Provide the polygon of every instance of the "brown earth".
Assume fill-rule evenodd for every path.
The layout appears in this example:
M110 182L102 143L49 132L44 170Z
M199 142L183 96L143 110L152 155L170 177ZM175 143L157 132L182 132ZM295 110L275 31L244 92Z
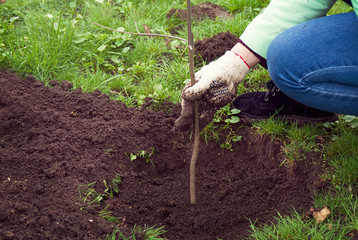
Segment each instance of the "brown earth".
M240 239L248 236L250 221L258 225L271 222L278 213L288 214L294 208L300 211L309 209L313 192L319 188L318 168L311 160L317 161L319 156L312 154L291 168L279 167L285 157L281 150L281 143L257 134L248 126L237 124L233 130L243 137L241 141L233 144L232 151L220 148L220 143L202 141L197 166L197 205L191 206L189 202L189 164L192 148L190 133L172 133L171 128L180 111L180 104L165 103L159 107L164 111L154 111L151 102L140 108L130 108L119 102L113 101L100 92L86 93L73 89L69 82L50 81L51 87L47 87L32 77L24 79L5 71L0 72L0 239L103 239L117 227L128 237L133 226L164 226L167 231L164 237L171 240L210 240L219 238L227 240ZM106 197L105 191L117 175L121 176L122 182L119 186L119 192L112 197L104 198L99 206L84 204L85 193L79 194L79 187L95 182L94 190ZM208 57L202 51L201 56L214 59L230 47L224 44L227 32L201 42L214 42ZM98 215L102 209L111 211L110 215L120 218L117 222L111 222ZM139 157L140 150L153 155L148 159ZM132 163L129 159L130 153L139 155ZM223 131L221 142L226 138ZM200 42L195 47L200 50ZM143 239L137 235L136 239Z
M208 63L215 60L225 54L225 52L229 50L238 42L239 38L235 35L228 31L226 32L219 33L212 37L201 40L196 41L194 45L195 53L194 52L196 62L200 63L200 62L204 61L204 62ZM214 51L212 50L215 49Z
M101 92L83 93L79 90L65 91L71 86L65 82L60 86L50 88L30 77L22 80L9 72L0 72L0 239L102 239L111 232L114 225L126 233L135 225L164 226L167 231L165 237L172 240L178 239L199 240L220 238L229 240L247 236L250 222L268 223L278 211L286 213L293 209L301 210L310 208L311 193L317 188L317 169L310 163L310 159L303 160L291 170L279 166L284 159L279 142L273 141L267 136L257 135L248 127L238 125L234 130L244 138L233 146L233 151L221 149L217 143L211 142L207 145L202 141L197 168L197 190L198 204L194 206L189 205L189 164L192 144L188 133L174 134L171 130L179 111L178 105L166 104L173 109L171 113L158 112L144 108L128 108L123 104L110 100ZM98 193L105 193L104 179L109 183L117 174L123 177L119 188L119 194L102 202L101 207L86 207L79 197L78 187L96 181L95 188ZM154 165L140 157L131 163L127 155L143 150L151 153L154 148L154 153L150 159ZM97 214L107 206L112 215L121 218L119 224L106 221Z
M208 2L204 3L192 6L191 10L192 14L192 18L200 21L206 18L210 18L210 19L214 20L218 18L226 18L230 17L230 14L226 12L224 8L216 4L210 3L211 2ZM180 19L185 21L187 18L187 13L188 13L186 9L178 9L172 8L167 14L167 18L170 18L174 16L178 17Z

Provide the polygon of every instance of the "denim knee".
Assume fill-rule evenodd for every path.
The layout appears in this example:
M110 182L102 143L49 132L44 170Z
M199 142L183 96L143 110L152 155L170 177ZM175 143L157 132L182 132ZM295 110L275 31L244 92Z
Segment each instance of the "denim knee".
M293 49L295 49L295 42L285 36L285 32L279 35L273 40L269 46L267 54L267 62L268 70L272 80L278 87L286 89L292 87L298 83L297 76L293 73L295 54L292 53Z

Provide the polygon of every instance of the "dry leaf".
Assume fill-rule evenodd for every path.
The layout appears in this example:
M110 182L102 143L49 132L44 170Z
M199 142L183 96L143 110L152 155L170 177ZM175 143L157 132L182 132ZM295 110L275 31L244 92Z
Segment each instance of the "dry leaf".
M314 211L312 214L314 218L315 218L317 223L321 223L327 218L330 213L330 211L326 206L319 211Z
M151 32L149 27L145 24L143 24L144 29L145 33L150 34Z

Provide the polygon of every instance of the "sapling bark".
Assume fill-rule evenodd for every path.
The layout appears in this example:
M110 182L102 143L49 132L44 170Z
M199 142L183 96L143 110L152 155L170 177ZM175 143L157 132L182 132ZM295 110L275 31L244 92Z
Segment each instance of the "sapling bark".
M192 155L190 165L190 201L192 205L196 204L196 184L195 186L196 178L196 173L195 169L196 167L196 163L199 151L200 134L199 127L198 102L194 100L194 142ZM193 36L191 28L191 1L187 0L187 21L188 43L188 48L189 64L190 72L191 86L195 85L195 78L194 61L193 57L194 43Z

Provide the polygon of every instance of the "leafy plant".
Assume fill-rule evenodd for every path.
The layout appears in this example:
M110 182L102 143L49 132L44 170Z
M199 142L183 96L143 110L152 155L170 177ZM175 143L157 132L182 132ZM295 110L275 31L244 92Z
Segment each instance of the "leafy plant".
M136 225L135 225L131 231L131 232L130 236L126 237L123 232L117 229L113 231L109 236L108 234L106 240L134 240L138 239L149 240L163 240L167 238L165 238L159 237L162 235L167 231L165 229L164 231L164 226L158 227L154 226L150 227L145 225L144 227L140 227Z
M125 154L134 165L134 160L139 159L143 159L146 163L150 163L154 166L155 166L151 159L151 157L155 152L155 148L153 147L151 152L150 152L143 150L138 151L134 153L130 153L129 156L126 152Z
M79 196L82 201L88 205L92 205L93 203L96 207L100 203L105 199L107 198L107 195L96 192L96 191L93 187L96 183L96 181L85 185L79 185L78 188Z
M234 124L239 122L240 120L240 118L236 115L241 112L240 111L239 109L234 109L236 108L230 109L230 105L227 105L218 110L214 116L213 121L213 122L217 123L224 122L227 124L223 127L223 129L227 129L228 128L230 124Z
M111 181L111 184L107 184L107 183L104 179L103 181L105 188L103 193L99 193L93 188L97 181L87 184L78 186L79 197L85 206L80 208L82 210L91 205L96 208L100 206L104 201L110 197L114 197L114 195L119 193L119 186L122 181L121 176L117 174ZM119 223L120 217L116 217L112 215L112 211L108 211L107 209L109 206L108 204L105 208L99 211L98 215L103 218L107 220L112 222Z
M110 149L105 149L104 151L106 155L107 153L107 155L113 152L116 152L116 150L112 148L108 148Z
M238 136L230 125L238 123L241 119L236 115L241 111L238 109L231 109L229 104L220 109L216 112L213 119L211 123L209 123L201 133L201 135L207 143L208 140L214 140L219 143L220 141L220 137L218 131L226 130L227 133L225 137L224 143L220 144L220 147L232 151L232 143L237 142L241 140L242 136Z
M229 131L231 132L226 136L225 142L220 145L221 148L226 149L232 151L233 151L232 146L232 142L237 142L241 140L242 138L242 136L240 136L236 135L233 131Z
M122 180L120 175L117 175L111 180L111 184L107 184L107 183L104 179L103 181L105 188L104 193L98 193L94 188L95 183L96 185L96 181L93 182L88 184L78 186L79 198L80 196L81 201L87 205L92 205L97 206L109 197L113 197L114 195L119 193L119 185L121 184Z
M83 49L83 54L79 61L84 67L88 68L92 71L98 71L98 68L100 68L106 72L117 73L121 73L125 70L125 66L123 60L124 56L130 49L131 42L132 38L130 36L118 33L117 32L101 33L85 32L87 33L76 33L75 38L73 42L78 48Z
M108 221L117 223L121 223L120 222L121 217L116 217L112 215L112 211L105 210L110 206L108 204L104 209L99 212L99 216L103 218Z
M116 175L111 181L111 184L109 185L107 185L107 183L104 179L103 181L105 188L104 193L110 197L113 197L114 195L119 193L119 186L122 182L122 179L120 175Z
M358 117L357 117L350 115L346 115L341 118L349 125L349 127L353 128L353 129L358 127Z

